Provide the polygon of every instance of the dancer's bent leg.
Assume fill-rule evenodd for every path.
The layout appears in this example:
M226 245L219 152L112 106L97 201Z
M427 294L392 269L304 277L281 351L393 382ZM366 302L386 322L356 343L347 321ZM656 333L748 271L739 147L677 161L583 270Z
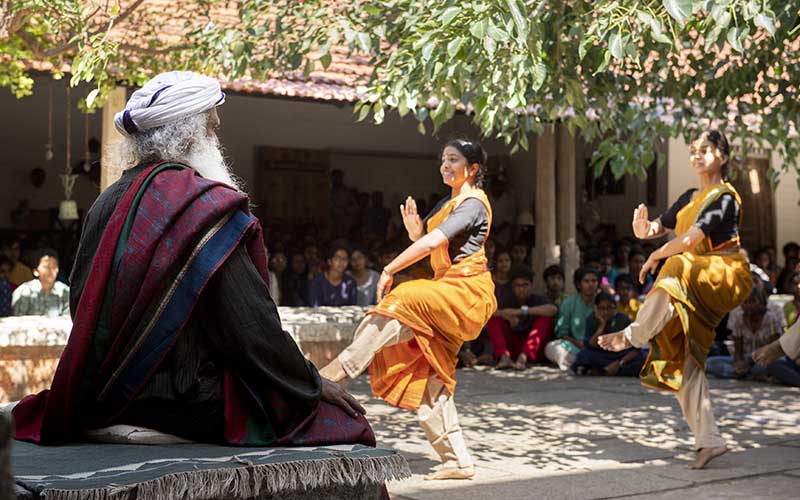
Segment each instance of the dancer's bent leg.
M702 469L710 461L728 451L725 441L720 435L714 416L708 388L708 383L703 368L698 366L695 360L688 353L684 363L684 370L681 388L676 395L682 410L683 415L695 438L695 447L698 451L698 458L688 466L693 469Z
M405 342L413 339L413 331L407 326L395 319L378 314L373 314L366 316L355 332L353 342L330 363L319 372L321 376L337 382L347 377L355 378L367 368L377 352L387 346Z
M460 426L453 397L435 374L428 379L426 390L420 407L417 411L418 418L427 438L442 461L441 467L433 473L428 475L425 479L465 479L474 476L474 463L470 455L464 440L463 432Z

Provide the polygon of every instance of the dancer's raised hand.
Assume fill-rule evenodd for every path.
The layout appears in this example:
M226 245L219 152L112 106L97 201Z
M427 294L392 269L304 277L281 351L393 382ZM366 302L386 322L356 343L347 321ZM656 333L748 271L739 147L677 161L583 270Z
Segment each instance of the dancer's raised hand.
M404 225L411 240L415 241L423 236L423 224L417 210L417 206L415 200L410 196L408 196L405 203L400 205L400 209Z
M649 218L649 214L647 206L644 204L640 204L634 211L632 223L632 228L635 236L640 239L646 239L649 233L651 225Z

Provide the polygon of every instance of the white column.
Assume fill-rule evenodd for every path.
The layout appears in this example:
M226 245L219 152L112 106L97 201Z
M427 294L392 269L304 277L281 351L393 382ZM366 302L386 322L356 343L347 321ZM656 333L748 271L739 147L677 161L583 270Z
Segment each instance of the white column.
M117 87L110 94L102 110L102 130L101 149L102 153L101 166L101 175L100 190L103 191L120 177L123 166L116 163L119 159L112 154L114 147L114 143L123 137L116 130L114 126L114 115L124 109L127 97L125 87Z
M544 132L537 137L536 146L536 194L535 205L536 241L533 259L533 269L536 275L535 280L535 288L540 291L544 291L543 270L549 265L558 262L559 258L556 242L556 137L552 126L546 126Z
M580 252L576 238L576 138L571 135L567 127L558 125L557 198L558 215L557 222L557 233L561 262L565 275L565 288L567 293L574 293L573 274L580 264Z

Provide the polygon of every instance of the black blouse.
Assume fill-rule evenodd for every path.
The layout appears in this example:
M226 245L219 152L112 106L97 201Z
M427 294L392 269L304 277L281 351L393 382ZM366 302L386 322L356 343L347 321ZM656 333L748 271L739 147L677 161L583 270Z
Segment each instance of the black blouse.
M724 243L738 236L738 226L740 207L733 195L725 193L707 207L699 216L694 225L703 231L706 236L710 238L714 247ZM692 188L686 191L660 218L662 226L668 229L674 229L676 225L678 212L690 202L696 189Z

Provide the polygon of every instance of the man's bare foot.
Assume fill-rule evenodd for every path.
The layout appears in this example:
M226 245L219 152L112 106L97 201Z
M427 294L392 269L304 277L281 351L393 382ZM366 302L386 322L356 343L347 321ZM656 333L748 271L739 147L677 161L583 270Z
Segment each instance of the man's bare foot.
M458 355L459 359L464 367L469 368L473 367L477 363L477 359L475 355L471 350L467 349L462 349Z
M475 466L469 466L467 467L444 467L436 470L424 476L424 480L435 480L458 479L471 479L475 474Z
M785 355L778 339L767 345L755 350L752 354L752 358L755 362L765 366L770 364L776 361Z
M319 371L320 376L327 379L332 381L338 383L347 378L347 374L344 369L342 364L337 357L327 365L321 369Z
M524 371L527 367L527 357L524 353L520 353L512 367L515 371Z
M620 361L618 360L619 361L615 361L604 367L604 371L605 375L610 376L616 376L620 369Z
M696 470L703 469L710 462L714 459L728 452L728 449L725 445L720 447L708 448L703 448L698 451L696 460L688 465L688 468Z
M598 338L598 344L604 349L609 351L620 352L633 346L627 339L622 331L610 334L602 335Z
M514 363L508 355L503 354L498 361L497 366L496 364L495 369L500 370L510 369L514 367Z
M494 365L494 359L493 355L489 354L483 354L479 356L478 355L476 362L477 365L486 365L484 366Z

